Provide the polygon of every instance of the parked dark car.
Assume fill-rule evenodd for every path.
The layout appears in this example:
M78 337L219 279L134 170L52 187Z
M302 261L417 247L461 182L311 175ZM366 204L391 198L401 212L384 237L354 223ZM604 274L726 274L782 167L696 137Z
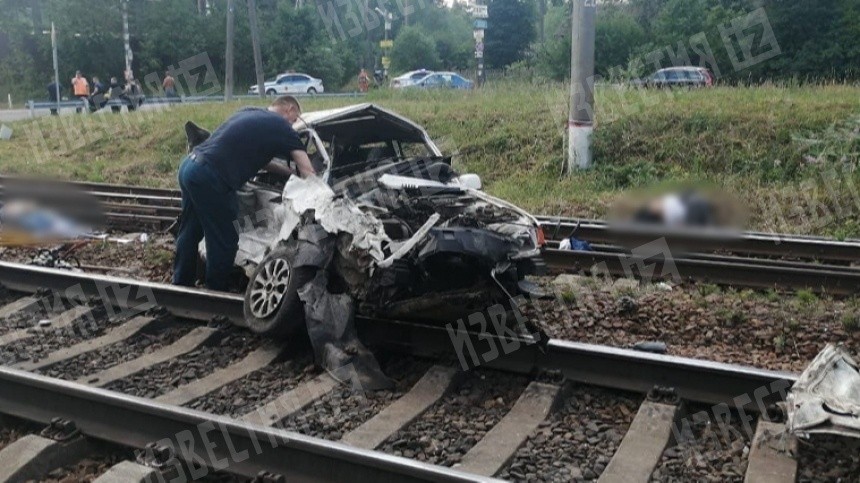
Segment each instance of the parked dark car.
M709 87L713 85L714 77L712 73L707 69L702 67L672 67L659 70L650 76L633 81L634 85L640 87L653 87L660 88L683 87Z

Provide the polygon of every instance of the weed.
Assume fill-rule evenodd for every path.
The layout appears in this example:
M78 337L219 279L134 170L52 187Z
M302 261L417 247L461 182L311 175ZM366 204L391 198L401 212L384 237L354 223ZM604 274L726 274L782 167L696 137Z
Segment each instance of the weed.
M860 314L856 311L845 312L842 316L841 321L842 326L845 331L851 333L860 330Z
M781 352L785 349L786 345L786 337L783 335L778 335L773 338L774 347L777 352Z
M562 300L566 303L575 303L577 298L577 297L574 291L569 289L562 292L561 295Z
M803 307L808 307L814 304L818 301L817 295L810 290L806 289L799 289L795 294L795 298L799 304Z
M716 294L720 292L720 287L717 285L709 283L703 283L695 285L698 292L702 297L706 297L710 295Z

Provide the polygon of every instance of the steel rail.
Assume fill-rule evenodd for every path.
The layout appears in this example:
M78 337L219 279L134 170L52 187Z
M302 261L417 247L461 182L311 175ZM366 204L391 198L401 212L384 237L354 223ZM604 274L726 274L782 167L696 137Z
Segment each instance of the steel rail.
M121 445L141 449L153 441L171 447L177 456L199 468L201 463L210 468L253 478L263 471L284 475L288 481L303 482L333 481L376 482L467 482L496 480L377 452L365 450L288 431L249 424L225 417L210 414L4 367L0 367L0 413L46 424L56 417L72 420L83 435Z
M663 238L673 250L702 252L717 251L740 254L838 261L860 261L860 240L841 241L826 237L717 229L673 228L627 224L611 224L604 220L545 216L537 216L538 221L543 225L549 239L557 240L569 235L576 228L577 237L595 243L605 243L632 246ZM70 181L54 182L69 185L85 191L100 199L131 202L160 210L157 214L167 216L175 216L180 203L179 190L99 183ZM0 176L0 191L4 183L25 183L32 180L11 176ZM121 206L117 206L113 211L122 210Z
M0 175L0 186L7 185L12 185L18 183L26 185L32 183L55 184L69 186L86 191L91 191L105 193L113 193L133 195L144 195L158 197L179 198L179 191L175 189L163 188L156 188L128 185L91 182L37 179L17 176L4 175Z
M629 224L610 225L600 220L580 220L570 219L560 220L549 217L538 217L549 239L557 240L569 236L575 229L576 237L594 243L604 243L628 246L636 246L658 239L664 239L672 250L701 252L718 251L741 254L838 261L860 261L860 241L839 241L831 238L756 232L745 232L716 229L671 228L659 226L640 226Z
M551 340L542 345L527 337L514 337L475 332L458 323L448 326L441 323L430 324L358 317L355 322L360 336L370 346L412 355L446 359L463 357L468 365L479 365L525 374L543 371L559 371L570 380L617 389L644 392L656 385L673 387L682 398L693 401L714 404L729 402L744 394L760 394L762 389L777 385L782 388L795 380L792 374L694 359L644 353L628 349ZM243 298L238 295L52 269L0 262L0 283L13 290L32 292L44 287L67 294L99 297L114 305L134 310L142 310L158 305L179 316L206 321L217 315L223 316L243 326ZM781 399L780 394L770 394L765 398L770 403Z
M728 257L693 258L671 257L668 264L664 259L654 259L618 252L580 251L546 249L541 252L545 262L550 269L590 273L594 270L614 276L644 278L653 281L670 279L675 272L684 280L706 281L710 283L766 289L808 289L818 293L834 295L851 295L860 293L860 270L850 268L792 262L767 261Z
M765 258L754 258L715 254L692 252L677 252L670 249L668 253L671 257L687 259L708 261L722 264L741 263L759 266L766 268L771 267L785 267L816 270L822 270L838 272L860 274L860 267L820 263L807 261L801 261ZM592 249L597 252L629 257L632 252L622 247L607 245L593 244ZM546 249L557 249L558 242L550 241L546 244Z

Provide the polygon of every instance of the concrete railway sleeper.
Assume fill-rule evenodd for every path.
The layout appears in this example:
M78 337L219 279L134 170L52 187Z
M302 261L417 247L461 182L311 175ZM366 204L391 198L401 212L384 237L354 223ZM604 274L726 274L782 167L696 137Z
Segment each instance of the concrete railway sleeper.
M754 481L813 481L857 477L860 471L856 447L822 450L787 435L776 411L764 410L780 400L796 375L732 365L553 340L541 347L524 338L519 350L467 371L449 363L455 350L445 328L366 318L357 324L364 340L379 350L381 363L397 384L393 390L367 392L341 383L315 369L292 346L276 347L243 330L211 319L216 313L228 319L241 316L240 297L11 264L1 264L0 281L17 296L6 304L33 313L15 320L37 326L44 317L29 300L40 286L81 297L78 307L60 309L33 337L49 337L50 330L65 332L84 319L94 329L69 338L69 346L55 345L37 361L18 361L16 367L0 366L0 412L7 416L0 427L0 482L85 471L99 481L144 481L170 470L210 481L240 481L266 472L271 480L308 481L488 481L492 479L564 481L655 481L711 478ZM116 293L138 293L145 285L155 301L144 309L134 297L118 298ZM469 334L480 354L489 344L506 342L497 336ZM42 431L8 431L20 419L42 426ZM13 338L0 345L1 353L26 340ZM105 299L88 299L105 293L111 309L98 309ZM208 413L192 409L205 399ZM52 297L42 290L36 300Z

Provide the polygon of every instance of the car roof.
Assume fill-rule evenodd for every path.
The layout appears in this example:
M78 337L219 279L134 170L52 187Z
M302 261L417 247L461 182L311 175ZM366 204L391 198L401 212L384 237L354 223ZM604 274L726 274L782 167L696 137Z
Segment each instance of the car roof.
M436 72L430 70L424 69L419 69L417 70L409 71L402 74L396 77L397 78L409 77L413 75L422 73L431 74L435 73Z
M337 131L339 139L349 140L344 137L355 137L366 138L372 141L375 131L383 132L387 129L395 129L400 130L404 138L415 141L422 141L426 135L425 131L422 126L400 115L371 103L363 103L339 108L309 112L302 115L292 127L297 131L308 128L313 128L324 138L322 131ZM367 129L346 129L352 123L367 123ZM379 129L384 125L385 129Z
M705 70L707 69L703 67L689 66L678 66L674 67L670 67L661 69L656 72L658 72L675 70L686 71L700 71Z

